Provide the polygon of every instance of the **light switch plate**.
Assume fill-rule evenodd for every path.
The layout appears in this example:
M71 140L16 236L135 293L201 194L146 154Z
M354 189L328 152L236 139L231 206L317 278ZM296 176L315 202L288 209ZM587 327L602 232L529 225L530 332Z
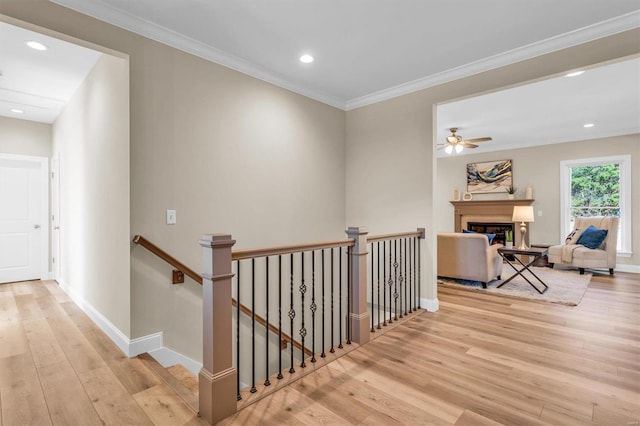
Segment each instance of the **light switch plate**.
M176 224L176 211L174 210L166 210L166 222L169 226L170 225Z

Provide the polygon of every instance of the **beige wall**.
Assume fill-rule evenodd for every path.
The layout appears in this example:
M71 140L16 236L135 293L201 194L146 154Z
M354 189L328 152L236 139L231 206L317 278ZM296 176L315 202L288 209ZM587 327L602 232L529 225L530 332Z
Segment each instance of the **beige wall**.
M347 112L346 185L346 222L352 224L367 224L372 232L407 229L426 224L427 236L424 253L426 258L423 283L423 298L436 299L435 271L435 244L436 224L434 206L438 201L435 183L436 164L434 150L434 104L515 85L571 70L639 53L640 46L637 42L640 30L634 30L559 51L393 99ZM447 193L452 188L447 184Z
M60 158L60 281L102 314L126 336L130 334L129 220L129 197L128 60L107 55L103 55L69 102L53 126L53 152Z
M633 257L619 257L617 262L621 264L640 265L640 219L640 193L636 187L640 179L640 134L576 142L479 154L443 157L437 160L436 200L435 207L437 222L435 232L454 232L454 215L453 206L449 203L454 187L464 193L466 186L466 163L508 159L513 159L514 186L518 188L517 198L523 198L525 189L529 184L533 188L534 206L536 213L535 221L530 226L531 241L538 243L559 244L561 240L560 231L560 161L567 160L627 154L631 154L632 180L632 216L634 225L632 239ZM506 199L506 194L474 194L474 199ZM538 216L538 212L542 212L542 216Z
M236 248L339 238L344 238L345 182L345 115L342 111L66 9L42 0L0 0L0 13L20 19L127 54L130 58L131 120L131 236L141 233L198 272L202 266L198 240L203 233L230 232L237 241ZM131 247L131 338L163 330L165 345L197 360L201 358L201 288L187 278L185 285L171 286L171 267L139 247ZM165 209L177 209L177 225L165 225Z
M51 153L51 125L49 124L18 119L0 116L0 153L37 156L50 157Z
M208 232L231 232L241 247L341 237L345 225L367 225L372 233L411 229L426 224L428 236L425 253L430 260L423 269L431 280L423 280L428 297L435 298L435 257L434 206L435 161L433 153L433 104L514 84L574 68L639 52L638 31L625 33L345 113L333 108L41 0L0 0L0 13L20 19L130 55L131 124L131 234L143 234L198 271L200 267L198 236ZM131 248L131 337L164 330L166 345L194 358L200 359L201 316L199 287L190 281L181 286L170 286L170 268L138 247ZM178 225L164 225L165 209L177 209Z

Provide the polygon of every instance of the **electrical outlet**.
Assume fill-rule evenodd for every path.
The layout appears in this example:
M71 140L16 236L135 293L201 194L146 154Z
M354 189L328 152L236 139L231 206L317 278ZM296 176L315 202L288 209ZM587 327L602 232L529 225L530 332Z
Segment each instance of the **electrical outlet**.
M174 210L166 210L166 222L169 226L170 225L176 224L176 211Z
M544 214L542 214L542 210L538 210L538 217L540 217Z

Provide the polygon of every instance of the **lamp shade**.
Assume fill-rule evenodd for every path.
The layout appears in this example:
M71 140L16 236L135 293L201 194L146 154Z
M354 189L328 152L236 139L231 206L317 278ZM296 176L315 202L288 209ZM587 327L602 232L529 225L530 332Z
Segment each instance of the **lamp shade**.
M534 213L533 206L514 206L512 221L517 222L534 222Z

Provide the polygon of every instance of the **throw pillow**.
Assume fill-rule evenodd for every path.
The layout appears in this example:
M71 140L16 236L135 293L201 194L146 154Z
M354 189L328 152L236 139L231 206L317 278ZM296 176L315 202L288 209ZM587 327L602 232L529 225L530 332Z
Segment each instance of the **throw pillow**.
M576 243L579 238L581 234L580 229L576 228L569 234L567 236L565 240L565 244L576 244Z
M600 247L606 238L608 233L608 230L598 228L591 225L584 231L576 243L591 249L596 249Z
M487 236L489 245L492 245L494 239L496 235L495 233L486 233L482 235L484 235ZM478 232L466 229L463 229L462 232L465 233L478 233Z

